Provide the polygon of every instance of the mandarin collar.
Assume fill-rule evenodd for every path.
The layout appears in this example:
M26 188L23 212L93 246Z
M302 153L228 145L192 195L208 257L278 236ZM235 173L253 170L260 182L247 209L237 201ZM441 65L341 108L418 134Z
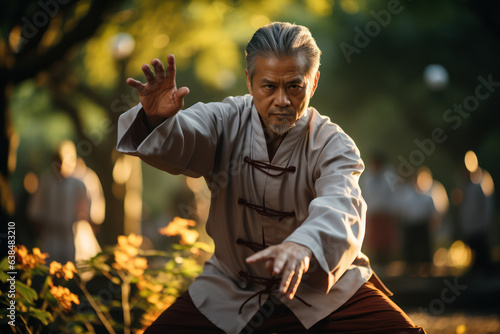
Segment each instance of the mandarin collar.
M311 114L311 107L307 108L301 118L297 121L295 126L291 129L289 131L280 145L272 161L269 161L269 157L263 127L257 110L256 109L255 104L252 104L252 113L251 120L254 136L254 140L252 152L252 159L253 159L279 166L286 166L291 156L292 152L297 145L300 138L304 135L307 130Z

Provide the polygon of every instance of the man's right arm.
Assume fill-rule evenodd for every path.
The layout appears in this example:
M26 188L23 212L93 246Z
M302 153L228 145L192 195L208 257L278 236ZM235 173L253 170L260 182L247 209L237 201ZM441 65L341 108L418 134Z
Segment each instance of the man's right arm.
M240 123L240 112L249 107L251 100L247 97L228 97L224 101L216 103L198 103L165 120L151 131L144 122L144 112L141 103L121 115L118 122L118 134L117 151L139 157L144 161L152 166L172 174L182 174L194 177L205 176L210 176L214 170L218 156L220 140L221 136L227 137L235 134L239 131Z
M118 134L117 151L139 157L144 161L154 167L172 174L183 174L194 177L207 176L212 172L219 139L218 122L222 113L227 113L224 103L213 103L207 104L199 103L167 119L150 131L144 122L144 111L141 104L122 114L118 122Z

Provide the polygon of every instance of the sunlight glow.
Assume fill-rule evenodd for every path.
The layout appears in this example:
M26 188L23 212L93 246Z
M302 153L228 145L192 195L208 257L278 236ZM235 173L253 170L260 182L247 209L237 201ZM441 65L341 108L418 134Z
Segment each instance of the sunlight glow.
M63 177L67 177L71 176L74 172L76 167L77 159L77 155L76 148L73 142L69 140L65 140L60 144L59 149L59 156L61 160L60 172Z
M448 261L449 265L458 269L462 269L467 267L471 264L472 260L472 254L471 249L460 240L456 240L451 246L448 252Z
M125 184L124 209L124 231L127 235L132 233L139 234L141 233L142 210L143 206L142 197L142 168L141 161L138 157L128 156L125 156L130 167L130 174L128 179Z
M426 193L431 189L433 182L433 180L431 172L429 168L425 167L420 167L418 171L416 185L417 189L415 189L421 193Z
M449 206L449 201L447 193L445 187L440 182L436 181L434 181L432 185L431 194L432 200L433 198L434 206L435 208L438 213L443 214L448 210Z
M23 182L24 186L26 190L29 194L34 194L36 191L38 187L38 178L35 173L31 172L28 172L25 176Z
M140 226L141 225L137 226L136 222L140 221L142 212L142 194L136 191L127 191L125 195L124 201L125 221L125 232L127 233L140 232ZM139 231L136 230L139 229Z
M75 244L75 260L78 261L83 260L87 260L91 258L100 252L101 252L101 248L94 234L91 226L88 222L84 220L80 220L73 225L74 236Z
M85 185L87 192L87 196L90 200L90 218L93 223L98 225L103 223L105 216L105 202L104 195L101 183L97 174L91 169L87 167L82 158L78 158L77 162L77 166L74 176L81 180Z
M468 171L472 173L473 172L474 172L478 169L479 165L478 164L478 160L476 154L472 151L471 150L467 152L464 158L465 165Z
M483 175L480 185L485 196L490 197L494 192L494 183L490 173L485 170L483 170Z
M116 160L115 165L113 169L113 180L118 184L123 184L130 178L131 170L130 160L124 155L122 155Z

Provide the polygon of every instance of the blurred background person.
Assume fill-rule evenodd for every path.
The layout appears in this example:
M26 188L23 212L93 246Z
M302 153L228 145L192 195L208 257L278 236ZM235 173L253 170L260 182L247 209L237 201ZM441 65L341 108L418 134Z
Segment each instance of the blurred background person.
M494 185L493 180L489 172L479 166L476 154L472 151L468 151L465 156L465 179L462 188L462 200L458 210L461 237L474 253L474 258L471 270L473 274L483 275L488 273L492 270L490 255L490 249L489 234L494 211Z
M37 243L42 251L50 254L50 260L62 262L75 261L75 248L73 228L73 224L81 220L89 222L90 218L90 202L85 185L82 181L73 176L77 163L76 149L73 143L69 141L63 141L55 154L50 169L41 174L39 186L30 201L28 209L29 217L34 223L38 232L38 238Z
M425 167L420 167L414 175L398 188L397 193L397 208L400 222L402 237L402 250L403 258L407 266L407 272L412 275L419 274L426 274L430 268L431 256L431 241L429 233L432 221L436 212L431 192L433 180L429 169Z
M360 182L362 193L368 207L367 212L365 237L362 251L369 255L371 261L375 264L386 264L395 259L399 245L399 235L394 213L395 206L394 201L394 191L390 183L387 178L387 173L394 173L394 168L388 163L384 154L380 152L374 152L371 157L366 170L362 175Z

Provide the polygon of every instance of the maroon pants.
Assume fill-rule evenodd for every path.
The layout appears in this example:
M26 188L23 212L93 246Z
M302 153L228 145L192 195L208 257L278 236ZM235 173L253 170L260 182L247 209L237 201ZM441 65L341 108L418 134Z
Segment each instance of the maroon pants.
M426 334L422 327L416 327L407 315L391 300L368 280L344 305L316 324L307 331L295 316L287 307L280 303L275 305L272 315L263 317L264 311L257 313L241 332L241 334L260 333L353 333L380 334ZM145 334L173 333L177 334L190 333L215 333L219 334L224 332L209 321L196 307L190 297L188 292L185 292L146 330Z

